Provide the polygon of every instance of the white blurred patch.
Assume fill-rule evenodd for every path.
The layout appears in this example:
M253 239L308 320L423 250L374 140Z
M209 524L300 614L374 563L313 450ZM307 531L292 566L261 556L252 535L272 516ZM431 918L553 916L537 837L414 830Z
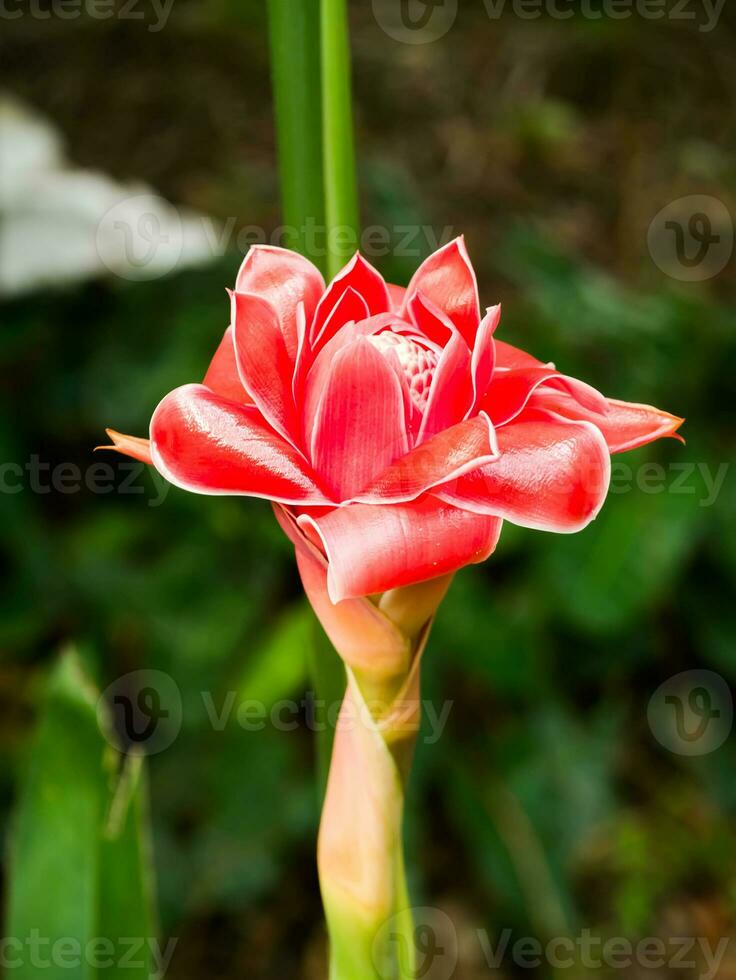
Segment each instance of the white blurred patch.
M100 173L72 168L65 158L61 137L51 123L5 94L0 97L0 294L17 295L42 286L69 283L111 273L128 280L155 279L175 270L213 260L213 220L195 212L176 208L142 184L123 185Z

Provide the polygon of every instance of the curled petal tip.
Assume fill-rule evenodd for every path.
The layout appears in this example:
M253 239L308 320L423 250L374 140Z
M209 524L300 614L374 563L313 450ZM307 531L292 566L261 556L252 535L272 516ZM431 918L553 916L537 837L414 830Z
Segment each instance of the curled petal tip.
M94 451L101 450L113 450L148 464L152 464L150 445L150 440L145 438L132 436L121 433L111 428L106 428L105 432L111 440L112 445L102 445L94 447Z

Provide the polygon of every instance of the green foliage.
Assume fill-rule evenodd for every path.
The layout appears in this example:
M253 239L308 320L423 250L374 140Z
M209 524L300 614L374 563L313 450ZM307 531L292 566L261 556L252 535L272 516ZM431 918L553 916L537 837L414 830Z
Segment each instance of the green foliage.
M42 976L84 978L95 976L145 978L151 975L150 945L156 938L153 915L152 871L142 758L129 757L118 777L115 772L115 753L103 738L98 722L98 697L76 653L67 649L52 670L42 706L39 727L31 745L12 836L8 910L5 934L13 942L14 976L29 980ZM126 938L141 942L129 964L124 964Z

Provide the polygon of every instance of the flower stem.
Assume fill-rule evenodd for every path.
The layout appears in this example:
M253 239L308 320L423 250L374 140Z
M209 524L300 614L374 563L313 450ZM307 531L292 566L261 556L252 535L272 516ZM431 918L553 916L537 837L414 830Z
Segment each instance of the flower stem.
M396 698L377 717L371 714L380 699L371 702L370 710L354 674L348 671L348 686L336 733L318 846L320 881L330 937L330 980L414 980L415 940L403 859L402 830L407 763L419 725L418 662Z
M272 79L276 121L283 220L285 225L285 244L305 255L324 270L324 256L319 253L315 237L325 223L322 154L322 140L320 64L320 0L268 0Z
M359 228L359 220L353 130L351 84L351 65L346 0L321 0L321 35L322 129L327 241L327 272L333 277L357 248Z

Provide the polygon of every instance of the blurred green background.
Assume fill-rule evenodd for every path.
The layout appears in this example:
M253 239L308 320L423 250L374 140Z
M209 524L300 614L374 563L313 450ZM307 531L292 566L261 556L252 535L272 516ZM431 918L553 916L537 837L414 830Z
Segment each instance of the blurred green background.
M733 388L736 358L733 263L699 283L663 272L646 246L649 225L663 207L687 195L709 195L736 215L736 17L730 8L713 31L674 19L522 19L510 8L493 21L481 1L464 3L449 31L431 44L401 44L380 27L380 5L351 3L357 138L364 224L390 228L392 248L374 260L388 280L405 283L436 235L465 234L484 302L505 304L500 335L616 397L657 405L687 418L685 447L671 441L616 458L627 465L600 519L577 537L555 536L506 526L497 554L486 564L460 573L440 613L426 660L424 691L436 706L453 703L437 744L420 739L408 806L407 845L415 904L444 909L459 934L458 980L552 973L486 964L476 930L546 938L589 930L600 937L732 937L736 931L736 753L733 736L715 751L689 757L665 749L648 725L647 706L658 686L685 669L713 670L732 688L736 679L734 479ZM117 458L90 455L105 426L144 435L153 406L172 387L200 377L229 317L225 291L240 264L236 231L255 224L270 234L280 221L264 7L234 0L177 0L162 30L143 3L144 19L48 16L10 18L3 25L4 90L58 126L73 166L150 186L174 204L207 214L230 228L229 248L209 262L140 283L103 273L60 287L40 287L7 299L3 309L0 457L24 470L4 470L0 651L0 819L4 838L6 913L12 922L62 935L155 934L178 939L167 975L173 978L321 978L325 970L324 938L314 858L318 814L312 734L303 707L295 730L213 728L203 691L219 711L229 691L267 703L304 698L315 630L302 599L291 550L264 502L188 495ZM182 729L170 746L123 772L94 721L97 691L141 668L170 674L182 695ZM577 970L574 976L700 977L694 969ZM92 493L83 478L100 461L113 466L112 490ZM80 467L82 488L73 480L39 491L61 462ZM22 861L50 870L42 890L30 888ZM720 966L719 980L736 977L736 939ZM156 893L147 872L150 818ZM650 462L662 465L663 481L645 477ZM33 459L45 467L32 485Z

